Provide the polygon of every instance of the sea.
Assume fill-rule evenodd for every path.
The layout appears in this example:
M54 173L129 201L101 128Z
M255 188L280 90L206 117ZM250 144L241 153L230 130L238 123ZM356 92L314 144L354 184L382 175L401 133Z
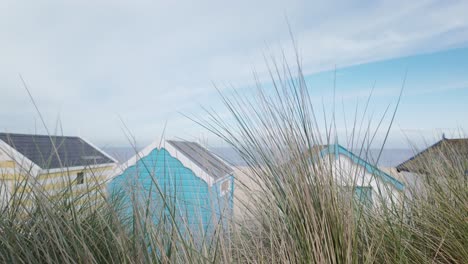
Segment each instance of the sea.
M374 164L376 163L380 167L395 167L410 158L415 154L413 150L409 149L390 149L370 149L364 159ZM245 166L246 162L242 158L233 148L225 147L214 147L208 149L231 165L234 166ZM122 163L128 160L135 155L141 148L123 147L103 147L102 149L107 153ZM359 156L359 149L352 152ZM377 160L380 154L380 158Z

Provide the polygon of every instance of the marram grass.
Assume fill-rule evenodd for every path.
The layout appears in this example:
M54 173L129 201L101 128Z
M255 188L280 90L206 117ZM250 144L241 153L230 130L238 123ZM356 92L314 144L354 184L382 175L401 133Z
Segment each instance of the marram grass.
M2 203L0 218L0 262L5 263L315 263L468 263L468 199L467 179L464 174L467 157L453 155L444 158L453 162L441 162L440 157L429 157L424 165L430 173L420 178L421 188L413 190L407 186L401 199L392 203L384 203L376 210L356 201L332 179L332 168L310 160L315 145L336 142L333 118L321 129L316 119L316 110L300 70L295 76L287 66L272 73L273 88L267 89L259 88L256 98L247 98L240 95L221 97L231 116L227 121L214 113L196 121L221 138L237 151L249 166L244 172L249 175L249 182L236 181L236 186L247 196L234 202L242 211L242 217L225 216L230 220L228 228L213 227L216 232L208 238L201 239L182 232L170 214L159 214L161 218L154 222L153 216L158 212L147 212L152 200L131 199L132 214L122 214L122 201L119 196L97 191L74 194L72 183L61 192L52 196L28 179L16 183L17 187L8 199ZM352 138L340 139L344 142L371 142L376 131L365 130L353 119ZM171 213L171 198L162 197L163 202ZM366 144L350 143L361 148L361 154L366 154ZM356 140L359 132L365 139Z

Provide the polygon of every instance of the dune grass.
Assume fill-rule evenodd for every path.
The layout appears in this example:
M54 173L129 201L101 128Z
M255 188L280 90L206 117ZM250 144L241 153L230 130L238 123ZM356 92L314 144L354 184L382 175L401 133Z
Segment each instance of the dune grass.
M319 128L316 112L298 62L294 75L288 65L271 71L273 89L264 89L259 85L256 98L237 95L221 97L232 118L227 120L210 111L208 117L195 120L235 149L250 168L243 172L249 175L249 182L237 182L236 188L243 189L247 200L235 200L242 209L242 217L226 216L229 221L228 229L213 226L216 231L209 239L202 241L190 236L182 235L172 213L161 215L157 225L148 211L148 204L154 201L132 200L132 214L123 214L120 197L101 193L102 203L83 202L78 206L67 190L52 199L38 187L31 188L33 204L28 210L22 209L24 196L22 192L14 192L3 207L0 217L0 262L11 263L254 263L466 263L468 259L468 192L465 171L467 157L452 155L444 158L453 162L441 162L440 157L429 157L424 165L430 173L420 177L421 188L414 190L408 185L397 202L382 203L378 210L369 207L353 198L334 180L332 168L324 163L312 161L314 146L332 144L337 140L334 117ZM366 128L366 124L351 120L354 124L349 134L351 138L341 139L352 149L359 147L361 156L365 156L376 132ZM163 196L163 202L171 213L170 199ZM380 129L381 120L377 120ZM22 184L33 184L27 181Z

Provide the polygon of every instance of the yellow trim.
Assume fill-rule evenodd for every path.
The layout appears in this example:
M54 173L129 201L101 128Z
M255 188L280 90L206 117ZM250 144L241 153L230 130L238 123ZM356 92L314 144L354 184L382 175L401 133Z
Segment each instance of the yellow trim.
M78 191L74 189L81 186L79 190L96 190L94 189L105 187L105 183L104 180L108 177L104 176L100 178L99 179L93 178L93 181L88 181L88 183L85 182L82 187L81 187L82 185L78 185L74 182L73 181L69 182L58 182L50 183L42 185L36 185L35 187L39 188L40 191L49 191L54 190L61 191L65 191L68 189L66 188L71 188L72 193ZM31 193L33 189L33 186L18 186L16 189L17 192Z
M0 161L0 168L14 168L16 167L16 163L13 161Z
M85 178L85 183L79 185L74 181L70 181L60 182L50 183L42 185L42 189L45 190L51 190L57 188L66 188L71 187L71 188L80 186L80 188L83 184L83 188L91 187L92 188L96 188L94 187L101 185L99 184L104 184L104 180L108 177L105 175L99 177Z
M24 179L24 176L20 174L4 174L0 173L0 180L10 181L11 180L16 181Z
M108 167L94 168L89 168L78 170L71 170L69 171L65 169L64 170L60 172L50 173L46 173L42 174L37 177L38 180L50 179L55 178L67 176L75 176L75 174L79 172L90 173L96 174L98 172L103 172L108 170L113 169L113 166L106 166Z
M73 190L70 192L60 193L49 196L51 200L52 199L71 199L69 198L76 199L83 199L83 197L88 197L97 195L101 196L105 196L101 188L100 190L102 191L100 193L98 188L93 188L95 189L87 189L77 190ZM97 193L87 194L86 193L91 191L95 191Z
M98 201L100 201L104 202L105 200L105 196L101 194L96 193L89 196L85 196L77 198L78 197L65 197L67 198L59 197L52 197L48 198L51 200L58 199L72 199L74 205L82 205L86 203L90 203L88 204L94 203ZM35 205L36 200L34 198L26 197L18 203L22 206L31 206ZM59 200L55 201L51 201L51 203L59 202L57 201Z
M95 168L80 170L67 171L52 173L47 173L41 174L35 179L39 180L54 179L54 178L74 176L77 172L91 173L96 176L93 177L100 176L101 176L103 172L113 169L113 166L107 166L109 167ZM20 174L10 173L1 173L0 171L0 180L19 180L24 179L24 175ZM97 175L97 173L101 173L100 175Z

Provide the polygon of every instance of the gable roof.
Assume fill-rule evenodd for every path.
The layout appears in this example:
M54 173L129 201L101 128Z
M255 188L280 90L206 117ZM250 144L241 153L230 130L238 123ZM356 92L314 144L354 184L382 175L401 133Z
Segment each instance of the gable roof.
M2 141L42 169L53 169L71 167L76 167L114 163L115 161L109 156L81 138L77 137L57 136L39 135L0 133L0 140Z
M229 174L233 173L233 169L230 167L223 161L198 143L186 141L180 141L168 140L167 142L176 148L180 152L187 156L190 160L196 164L216 180L224 177Z
M398 165L396 168L398 172L405 171L409 172L422 173L428 173L427 166L428 162L446 160L450 161L454 155L468 162L468 138L452 139L448 139L444 137L444 138L436 143L420 152L414 156Z
M199 144L194 142L170 140L162 141L157 140L152 143L139 152L122 165L115 173L114 177L121 175L125 170L135 165L141 159L147 156L155 149L164 149L173 157L180 161L183 166L191 170L198 177L205 181L210 187L217 181L233 173L233 169L225 162L220 158Z
M377 167L371 164L357 155L338 144L331 144L333 145L314 146L313 152L319 154L321 158L329 154L340 155L340 154L345 156L352 160L355 163L365 168L367 172L368 172L381 178L385 182L389 183L399 190L403 190L405 186L404 184L390 175L384 172Z

